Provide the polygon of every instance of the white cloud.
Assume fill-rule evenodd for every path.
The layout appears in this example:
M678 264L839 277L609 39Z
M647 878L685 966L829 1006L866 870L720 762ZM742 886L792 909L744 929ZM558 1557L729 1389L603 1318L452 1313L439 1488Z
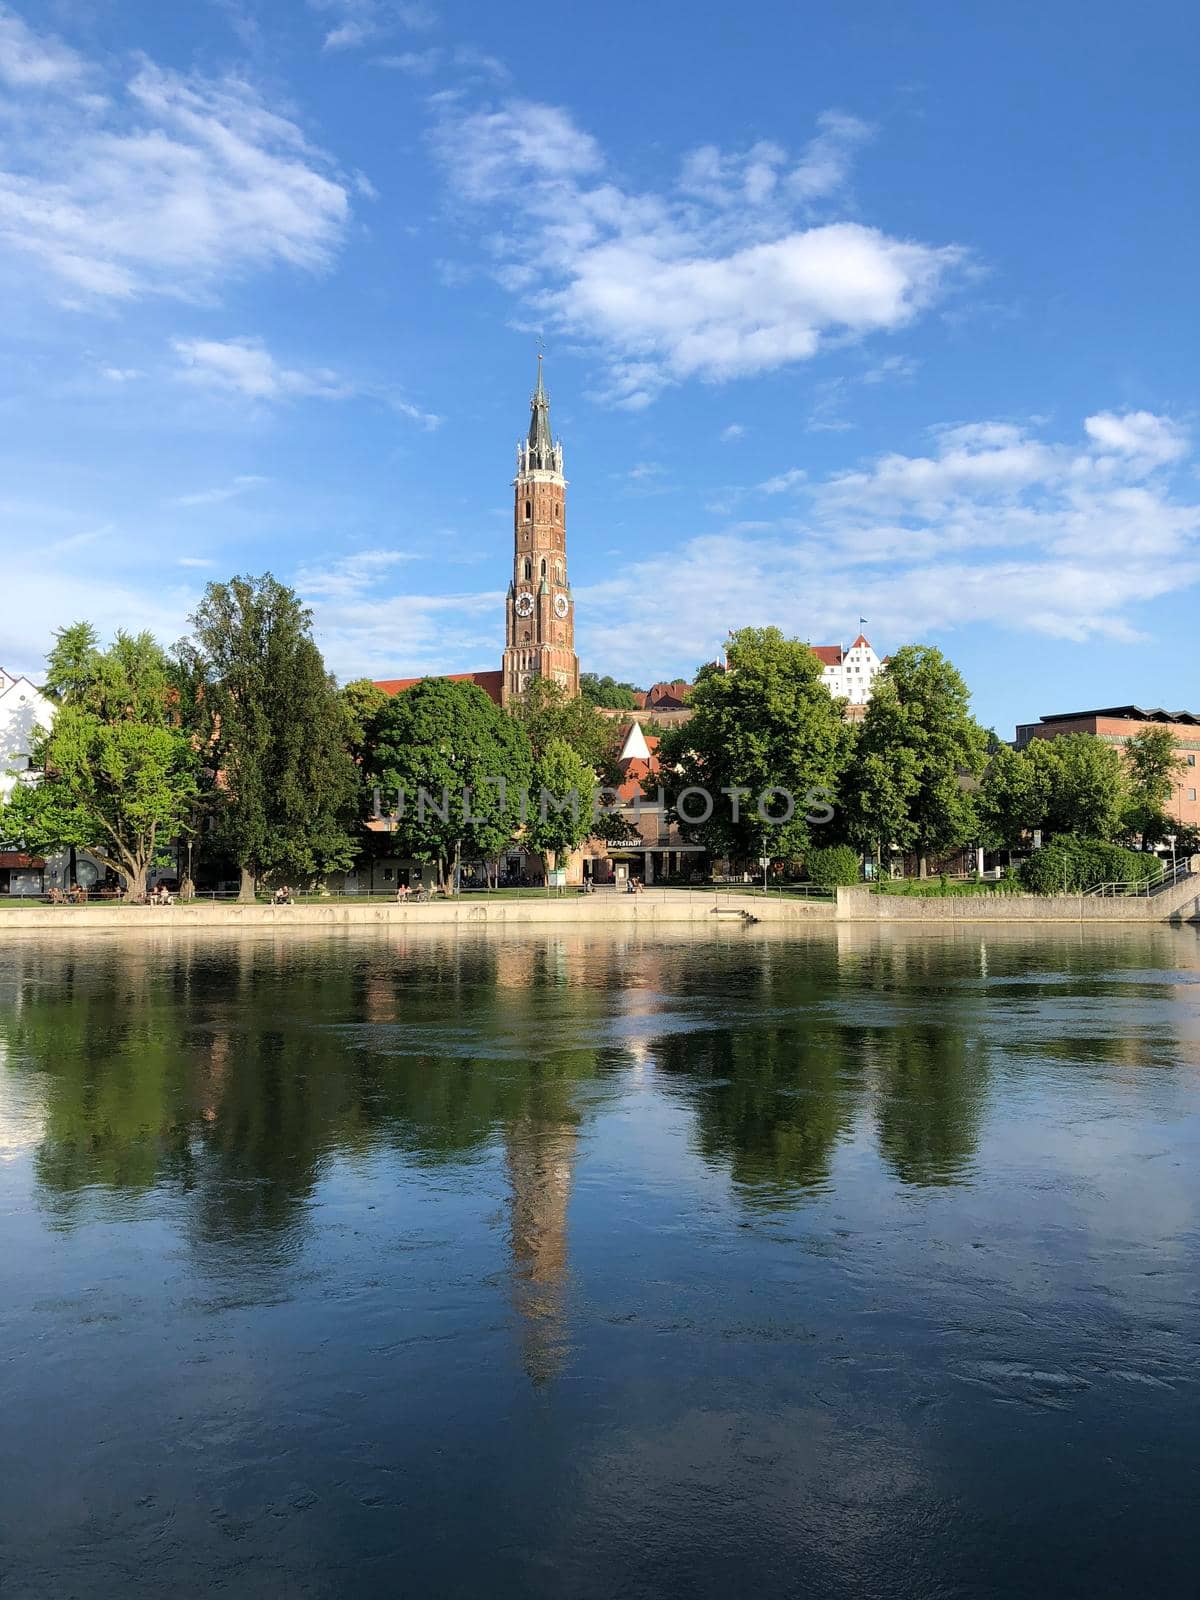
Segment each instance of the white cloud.
M792 468L770 478L757 486L759 492L768 495L776 495L795 490L807 480L807 473L802 469Z
M1144 411L1122 413L1102 412L1086 418L1085 428L1090 438L1103 450L1121 455L1136 457L1154 464L1166 464L1180 459L1188 451L1188 436L1182 428L1170 419Z
M86 66L81 58L60 41L50 36L38 36L15 13L0 4L0 79L15 89L38 89L66 83L73 84L85 76Z
M236 476L230 483L173 497L167 504L181 508L202 507L226 502L270 481L267 477L250 474Z
M733 442L745 436L747 430L744 425L737 423L731 423L721 431L720 438L722 442Z
M512 100L499 110L461 114L458 95L452 92L436 98L445 111L437 142L439 153L450 169L457 189L470 199L482 202L519 187L524 179L558 181L596 171L604 164L597 141L576 127L569 114L560 108L523 100Z
M453 64L464 75L490 81L495 84L505 84L511 80L511 73L506 65L496 57L471 46L458 46L453 53Z
M323 48L329 52L354 48L401 28L423 30L433 25L436 17L432 7L419 0L309 0L310 7L320 14L337 19L324 35Z
M854 472L813 484L807 514L766 524L737 523L721 533L694 538L671 555L672 603L665 609L653 600L661 559L627 567L605 583L578 589L581 650L599 670L628 670L611 641L636 636L649 671L677 669L711 657L729 626L772 623L816 642L840 639L850 619L866 613L881 639L907 640L978 623L1065 639L1134 640L1138 607L1200 580L1200 505L1177 494L1155 474L1151 441L1174 438L1168 419L1138 414L1127 435L1132 447L1113 465L1115 430L1084 425L1090 443L1044 440L1008 421L936 429L930 456L883 455Z
M965 256L961 248L896 238L858 221L811 218L815 200L831 201L846 181L853 152L870 133L864 124L838 113L825 113L817 136L796 161L775 144L761 142L740 153L704 147L687 156L677 190L666 195L628 193L606 174L603 151L562 107L512 99L497 109L465 110L458 92L437 96L436 147L457 194L479 206L502 206L506 221L497 243L497 277L545 323L595 342L609 358L605 397L632 410L647 405L665 385L691 378L720 381L810 359L829 342L902 328L935 300Z
M427 431L437 428L443 420L438 414L426 412L386 385L358 383L330 368L292 368L279 362L259 337L243 337L221 340L197 338L172 340L172 346L180 361L175 375L182 380L210 390L239 395L253 401L276 402L302 398L342 400L358 397L378 402Z
M0 180L0 253L36 262L73 304L154 294L186 298L209 297L222 280L279 264L317 272L331 261L349 217L347 187L328 157L309 143L295 122L273 109L254 86L235 77L183 76L144 60L132 77L107 96L79 93L74 59L46 40L13 45L10 31L2 61L42 92L8 105L7 140Z
M322 587L319 575L315 589L301 572L295 580L301 594L313 600L314 632L330 667L343 681L364 675L390 677L495 668L503 645L503 593L495 590L436 595L419 592L379 595L379 583L356 584L353 578L343 587Z
M174 584L169 574L157 573L153 581L131 574L111 573L111 545L104 561L87 569L78 559L59 563L48 580L44 550L19 551L15 540L5 567L5 612L0 624L0 658L10 670L24 672L40 683L46 655L53 644L53 629L65 621L89 619L106 640L120 628L132 631L150 630L160 641L172 642L187 632L187 619L199 595L186 579ZM150 567L144 560L139 570L144 574ZM53 593L53 606L47 606L47 595Z
M336 399L347 398L356 391L330 369L298 370L281 366L258 338L236 338L223 341L207 339L182 339L173 341L173 347L181 359L180 376L190 382L260 400L279 400L303 396Z
M429 77L436 71L444 54L437 46L425 50L404 52L376 57L375 64L385 68L402 72L414 77Z
M347 599L360 595L377 586L385 573L398 564L417 559L413 552L382 548L359 551L319 567L303 567L296 574L296 583L306 598Z

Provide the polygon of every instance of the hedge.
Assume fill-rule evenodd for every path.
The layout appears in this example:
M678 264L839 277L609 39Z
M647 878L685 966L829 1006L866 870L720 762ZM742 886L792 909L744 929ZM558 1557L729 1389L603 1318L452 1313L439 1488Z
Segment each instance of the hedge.
M861 877L859 857L851 847L844 845L809 850L805 859L806 870L812 883L820 887L831 888L854 885L860 882Z
M1037 851L1019 867L1020 882L1028 890L1037 894L1078 893L1105 882L1147 883L1161 875L1162 865L1155 855L1100 841L1061 835Z

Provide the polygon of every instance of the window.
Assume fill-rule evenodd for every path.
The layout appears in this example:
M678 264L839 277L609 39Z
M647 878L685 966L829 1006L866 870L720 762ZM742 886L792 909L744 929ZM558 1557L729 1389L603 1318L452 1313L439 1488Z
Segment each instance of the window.
M1197 798L1197 791L1194 787L1188 789L1187 793L1188 801L1195 802Z
M531 580L532 574L532 565L530 557L526 557L524 561L523 570L523 575L525 580Z
M524 514L525 520L528 521L532 519L532 502L530 499L526 499L525 503Z
M1186 759L1186 763L1188 767L1196 767L1196 756L1193 754L1189 754Z
M542 579L545 579L547 575L547 563L546 558L542 557L540 565L540 575Z

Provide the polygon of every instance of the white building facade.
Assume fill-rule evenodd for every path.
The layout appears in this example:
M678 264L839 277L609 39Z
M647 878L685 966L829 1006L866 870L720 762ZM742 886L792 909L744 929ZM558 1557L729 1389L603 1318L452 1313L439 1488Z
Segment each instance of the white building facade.
M865 636L860 633L848 649L840 645L812 647L823 665L823 681L833 697L845 699L850 705L863 706L870 700L874 682L885 665L885 660L880 659Z
M26 676L12 674L0 666L0 802L6 800L21 773L28 769L30 747L35 726L47 729L52 725L55 706Z
M29 770L29 755L34 728L50 729L55 715L56 705L29 679L0 667L0 806L7 801L14 787ZM0 874L0 894L22 897L39 897L53 888L66 889L70 878L70 853L65 850L45 858L29 858L30 866L18 865L14 858ZM75 877L80 885L91 890L104 881L105 865L86 851L77 851ZM0 837L0 855L11 856L2 847L15 842ZM36 866L31 863L44 861L44 865ZM24 781L37 781L32 775ZM0 818L0 835L4 829Z

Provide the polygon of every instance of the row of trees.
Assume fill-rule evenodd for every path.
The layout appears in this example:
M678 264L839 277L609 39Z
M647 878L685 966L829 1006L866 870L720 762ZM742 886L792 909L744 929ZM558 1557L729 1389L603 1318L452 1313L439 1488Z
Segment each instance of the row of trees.
M308 882L352 865L374 840L362 827L377 794L410 798L379 847L435 864L444 883L455 860L494 860L519 833L524 845L550 856L576 846L589 831L596 783L614 776L616 726L585 701L567 701L553 685L537 684L511 718L474 685L433 678L392 700L365 679L338 690L311 635L311 615L292 591L269 575L210 585L192 619L192 633L167 653L147 634L119 634L106 648L87 622L60 629L47 664L46 693L58 704L52 728L39 731L29 757L40 781L18 784L0 820L0 835L34 852L88 849L124 880L130 898L144 897L149 869L178 850L188 881L199 861L238 872L243 898L252 898L260 881ZM544 787L552 803L538 804ZM431 802L414 804L422 790Z
M262 881L310 882L377 851L434 863L444 884L458 862L494 862L516 841L552 861L593 833L596 786L616 781L618 723L584 696L569 701L553 684L538 680L510 716L472 684L432 678L393 698L363 679L338 690L311 635L311 616L292 591L268 575L209 585L186 638L167 653L147 634L118 636L106 649L86 622L60 630L48 663L46 688L58 706L52 729L40 733L30 757L42 781L17 785L0 825L5 840L39 852L85 848L101 857L140 898L151 866L181 844L189 880L197 860L236 872L246 899ZM728 667L709 665L697 673L691 722L663 731L659 751L667 810L684 831L720 858L795 860L841 846L879 858L896 848L922 862L966 845L1016 849L1034 832L1154 844L1174 827L1167 811L1178 761L1168 730L1144 730L1121 751L1087 734L1034 743L1018 754L975 722L963 677L938 650L915 645L898 650L879 677L862 723L849 725L823 685L820 664L808 645L772 629L743 629L727 642ZM686 792L699 790L720 801L699 821ZM374 811L392 821L383 831L363 826Z
M1166 729L1144 730L1121 751L1086 733L1032 744L1018 754L973 719L966 682L937 649L913 645L898 650L877 679L861 724L848 724L822 684L820 664L807 645L770 628L741 630L728 640L728 668L701 668L692 696L692 721L666 731L660 744L673 816L688 833L720 856L790 858L842 844L879 859L894 848L919 858L923 875L928 859L968 845L1016 850L1036 831L1153 845L1177 827L1167 811L1179 758ZM711 819L689 824L688 788L746 793L745 803L715 806ZM755 799L771 789L784 790L797 801L790 817L783 799L765 821Z

